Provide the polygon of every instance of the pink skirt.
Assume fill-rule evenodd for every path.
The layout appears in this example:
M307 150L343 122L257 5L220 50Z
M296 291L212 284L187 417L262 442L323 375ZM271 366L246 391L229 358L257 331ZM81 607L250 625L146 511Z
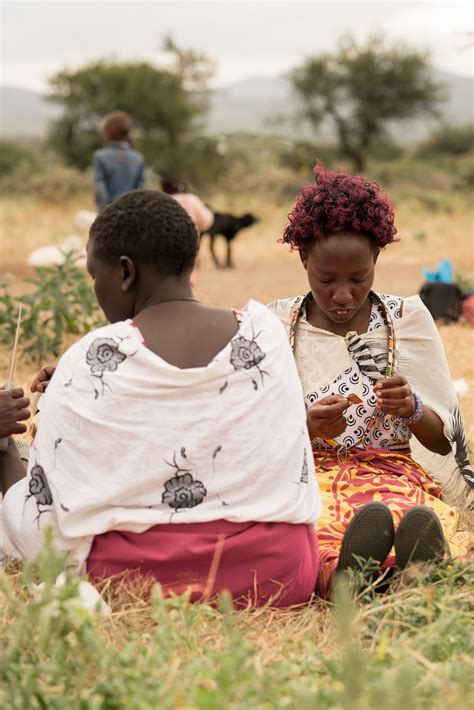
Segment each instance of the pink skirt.
M235 523L223 520L205 523L157 525L142 533L112 531L95 537L87 563L89 576L96 581L113 576L126 574L126 580L139 581L144 579L160 583L166 596L190 592L192 601L211 599L224 590L229 591L237 606L259 606L266 604L276 607L285 607L308 602L314 590L319 570L319 555L316 534L309 525L280 523Z

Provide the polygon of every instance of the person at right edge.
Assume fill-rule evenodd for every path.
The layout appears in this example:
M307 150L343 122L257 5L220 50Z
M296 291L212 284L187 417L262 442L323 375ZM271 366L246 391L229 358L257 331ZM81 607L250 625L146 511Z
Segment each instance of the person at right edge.
M470 534L457 530L458 509L474 509L474 474L469 462L460 408L452 383L442 343L432 318L418 296L403 298L372 291L377 260L384 247L397 240L393 209L376 184L343 172L331 172L319 163L314 170L315 184L304 187L288 220L282 241L298 251L309 282L308 294L273 302L270 307L287 328L305 396L308 429L313 449L316 473L323 501L323 512L317 524L321 558L319 591L324 597L330 589L333 572L359 566L359 560L375 560L383 568L404 568L408 563L439 560L448 550L454 558L466 555ZM428 462L430 474L419 462Z

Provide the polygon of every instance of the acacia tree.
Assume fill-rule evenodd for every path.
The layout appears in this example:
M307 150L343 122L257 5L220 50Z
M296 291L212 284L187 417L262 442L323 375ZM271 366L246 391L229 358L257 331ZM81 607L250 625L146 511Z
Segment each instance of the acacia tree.
M422 113L436 115L438 102L441 98L440 87L433 79L427 55L399 45L389 45L382 37L372 37L364 44L360 45L348 37L341 42L337 53L308 58L301 67L296 68L290 75L294 91L301 101L302 107L299 117L307 121L317 130L325 119L331 121L335 129L342 154L351 160L356 171L362 171L373 146L385 136L390 123L409 119Z
M172 59L172 68L174 72L182 76L185 86L189 91L207 93L209 84L215 72L216 66L215 61L204 54L191 48L183 48L178 46L171 35L166 35L163 40L162 49L171 55Z
M157 67L147 62L121 62L106 60L90 63L75 71L63 70L51 78L49 99L62 105L63 113L51 126L49 141L68 164L84 169L90 165L93 151L99 147L101 140L99 125L103 116L113 110L124 110L132 116L135 128L134 135L137 148L143 152L147 161L157 172L170 178L177 177L205 181L206 172L216 171L219 158L210 139L200 136L199 118L205 114L207 104L203 99L207 83L212 74L212 65L205 56L190 50L180 49L169 36L165 41L165 49L172 54L172 68Z

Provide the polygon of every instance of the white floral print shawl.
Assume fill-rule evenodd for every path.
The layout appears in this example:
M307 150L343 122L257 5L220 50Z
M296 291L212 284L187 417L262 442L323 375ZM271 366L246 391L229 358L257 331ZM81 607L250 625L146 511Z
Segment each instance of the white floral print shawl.
M469 461L460 407L452 382L443 346L435 322L417 295L403 299L396 296L378 294L390 312L394 323L395 337L395 370L406 377L423 402L439 415L444 425L444 432L452 447L452 453L445 457L428 451L412 436L410 431L394 417L383 416L371 432L371 446L396 450L411 446L413 458L421 464L441 487L445 502L461 509L474 509L474 473ZM307 406L326 395L356 393L363 401L362 405L348 409L348 429L340 443L350 446L359 439L375 407L375 400L372 389L375 382L385 371L387 359L387 329L374 303L367 333L362 334L348 333L345 338L312 326L302 318L298 326L295 357L302 384ZM280 319L288 331L294 311L301 305L303 296L273 302L268 306Z
M144 345L139 330L129 321L113 324L92 332L71 347L61 359L43 400L38 432L30 456L27 477L8 490L3 507L3 523L10 542L23 558L34 558L40 549L42 528L51 523L55 526L57 546L68 553L70 563L80 569L86 561L94 535L112 530L142 532L157 524L207 522L219 519L238 522L259 521L314 525L321 507L306 427L302 389L284 328L265 306L251 300L245 310L237 314L240 330L207 367L182 370L167 363Z

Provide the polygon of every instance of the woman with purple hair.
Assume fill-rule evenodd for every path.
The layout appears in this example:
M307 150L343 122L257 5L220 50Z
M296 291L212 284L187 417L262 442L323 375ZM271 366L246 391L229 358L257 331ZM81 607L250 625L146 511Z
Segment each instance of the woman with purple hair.
M287 328L303 387L307 411L307 422L324 509L317 526L321 555L320 592L326 595L333 573L372 558L383 567L404 567L411 561L429 561L440 557L449 549L452 555L462 555L469 535L456 531L458 515L455 509L474 507L474 476L468 460L460 411L441 342L435 324L418 296L404 298L372 291L377 260L385 246L397 241L393 207L375 184L343 172L331 172L319 163L314 170L315 184L304 187L290 216L282 240L298 251L309 282L308 294L274 302L269 306ZM430 474L421 464L430 460Z

